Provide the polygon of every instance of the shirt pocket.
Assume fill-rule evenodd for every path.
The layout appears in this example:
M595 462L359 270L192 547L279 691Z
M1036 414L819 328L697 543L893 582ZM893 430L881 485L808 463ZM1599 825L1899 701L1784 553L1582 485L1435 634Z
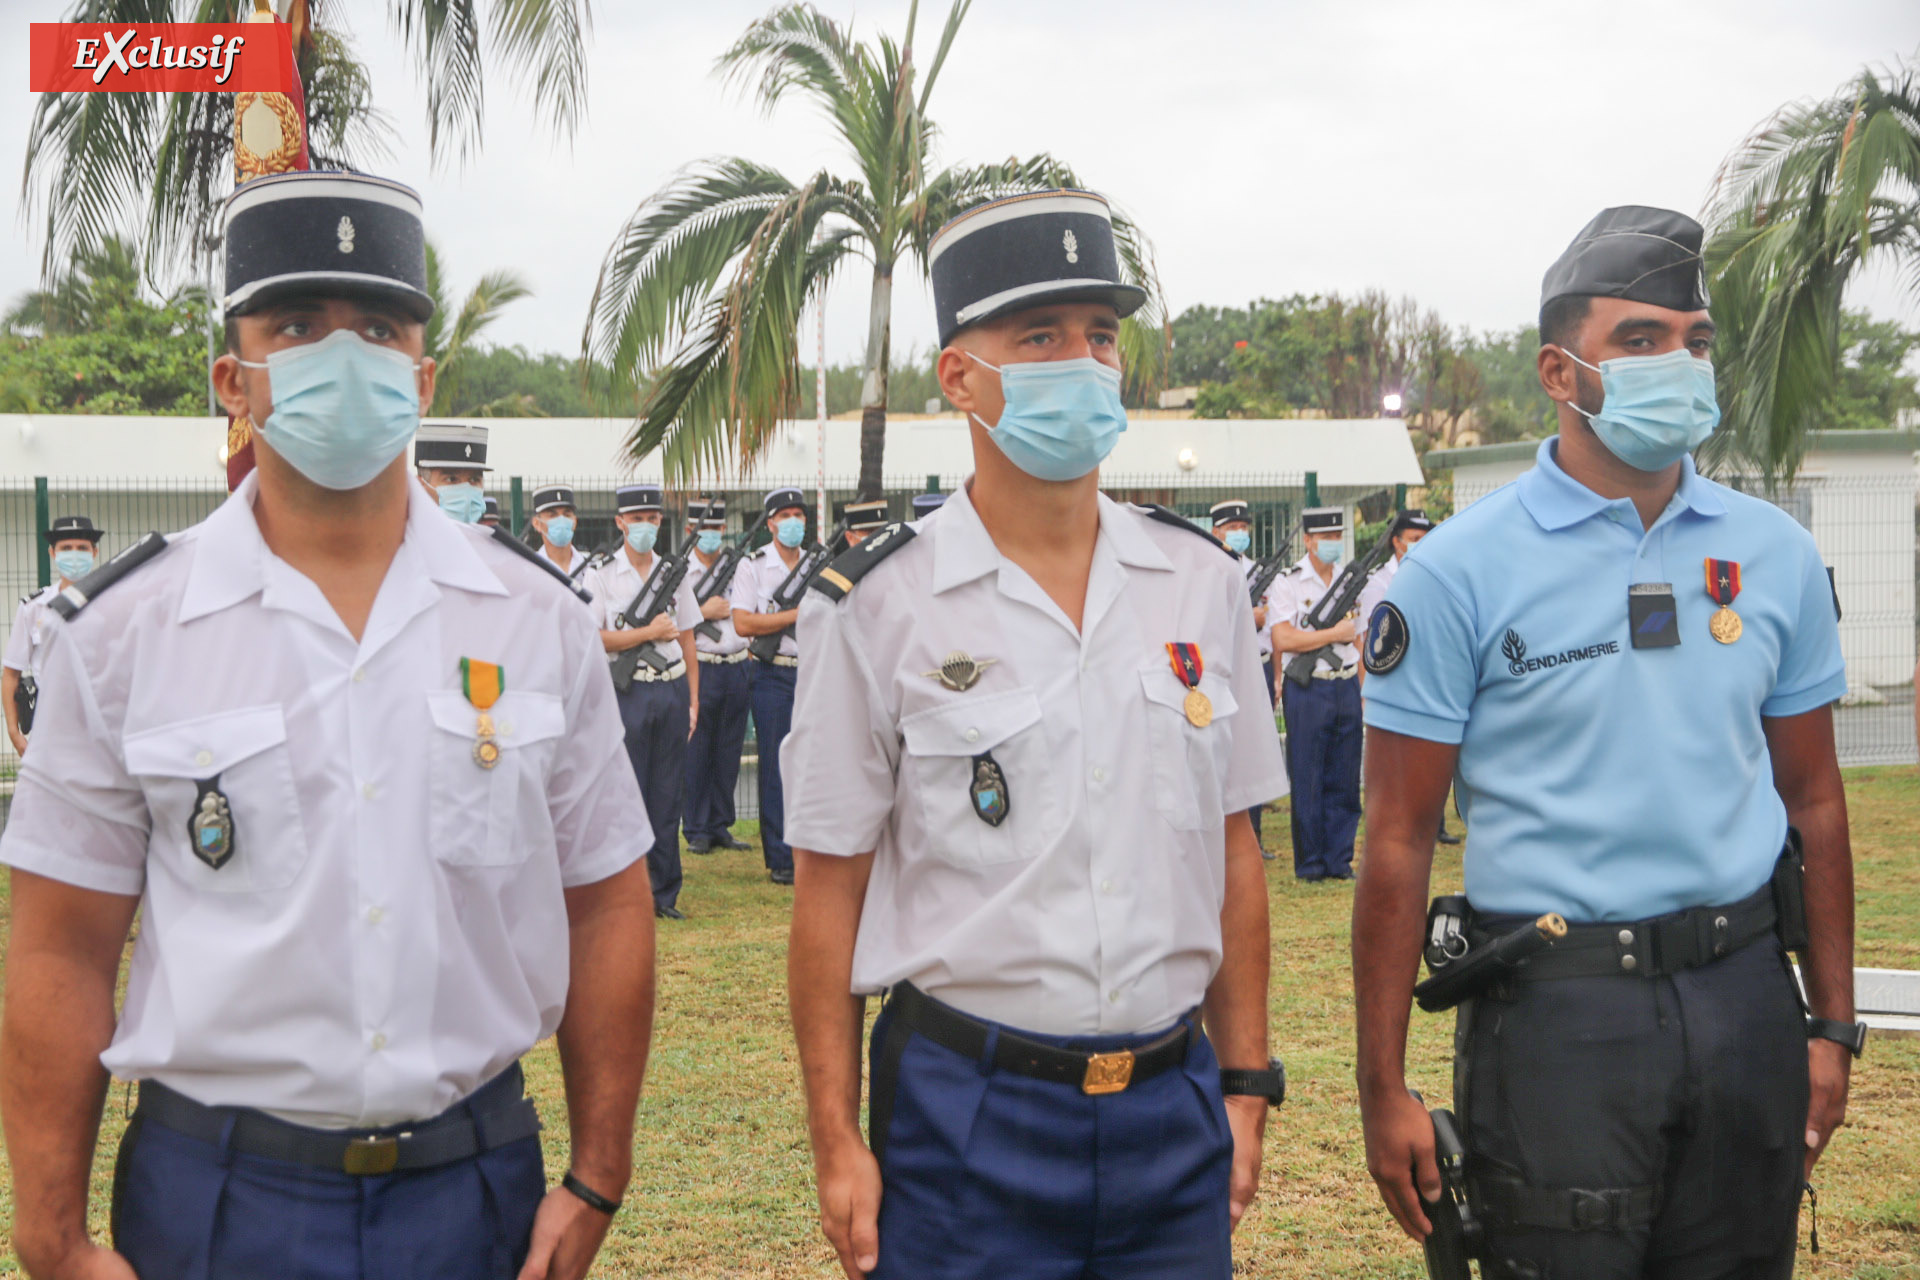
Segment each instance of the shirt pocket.
M536 850L553 850L554 838L546 791L547 775L565 725L561 701L556 695L526 691L503 692L490 709L500 756L493 768L483 767L475 758L479 712L459 691L445 690L426 694L433 726L429 748L429 832L437 860L450 866L499 867L520 865Z
M277 704L215 714L144 730L123 740L127 772L141 783L153 819L148 853L189 889L213 893L255 893L285 888L299 876L309 852L289 751L284 715ZM200 794L199 782L213 779L227 802L233 826L232 856L216 870L194 854L189 826Z
M1023 688L986 697L966 698L906 717L900 724L908 767L932 857L962 867L990 866L1035 858L1044 850L1061 806L1053 802L1052 766L1037 695ZM1005 790L1006 817L998 826L990 825L976 810L973 792L977 757L991 752Z
M1156 807L1168 823L1176 829L1198 831L1221 827L1225 817L1221 801L1237 706L1227 680L1212 670L1204 673L1198 687L1211 704L1211 718L1206 728L1193 725L1185 712L1189 691L1165 663L1158 663L1139 672L1146 703L1147 741L1152 759Z

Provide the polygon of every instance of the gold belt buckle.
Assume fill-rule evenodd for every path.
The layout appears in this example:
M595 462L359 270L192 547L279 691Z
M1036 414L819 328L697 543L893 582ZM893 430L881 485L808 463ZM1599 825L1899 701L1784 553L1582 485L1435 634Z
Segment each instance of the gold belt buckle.
M354 1176L374 1176L390 1173L396 1168L398 1156L398 1139L391 1136L350 1139L345 1150L342 1163L344 1172Z
M1134 1067L1135 1055L1130 1049L1113 1053L1097 1053L1089 1056L1082 1084L1083 1093L1094 1096L1118 1093L1128 1088Z

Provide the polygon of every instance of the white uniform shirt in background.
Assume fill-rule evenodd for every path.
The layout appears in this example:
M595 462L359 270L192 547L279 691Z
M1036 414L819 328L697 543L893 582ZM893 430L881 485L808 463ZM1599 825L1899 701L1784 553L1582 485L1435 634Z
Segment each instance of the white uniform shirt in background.
M1166 1027L1200 1002L1220 963L1226 816L1287 793L1284 768L1258 657L1245 578L1221 548L1101 497L1100 528L1079 631L1024 570L1000 555L963 491L837 603L811 591L802 607L803 653L792 729L781 754L788 840L797 847L834 856L876 852L853 960L852 991L867 994L903 980L973 1015L1053 1035L1146 1032ZM1196 728L1182 711L1188 691L1171 667L1168 642L1198 644L1213 723ZM977 757L989 752L1005 776L1009 812L997 828L977 816L970 792ZM977 685L957 693L932 676L955 650L985 664Z
M57 582L38 591L21 602L3 652L0 656L0 666L25 674L37 673L37 657L49 628L56 623L56 617L46 607L57 593Z
M1388 587L1398 570L1401 560L1390 555L1371 576L1367 584L1363 587L1358 600L1359 615L1358 626L1361 633L1365 633L1375 608L1385 599Z
M0 863L88 889L142 897L143 914L118 1027L101 1061L117 1078L155 1079L204 1104L254 1107L323 1128L381 1126L434 1116L492 1078L558 1026L567 999L570 936L562 889L605 879L642 857L652 839L590 613L543 570L495 544L484 529L447 520L427 492L410 483L407 532L382 582L361 640L355 642L315 584L269 551L252 515L257 479L252 476L208 519L52 631L44 653L40 713L0 848ZM232 807L234 853L218 870L203 864L188 845L198 780L213 779ZM505 688L491 710L501 754L492 770L474 762L478 713L462 693L462 657L500 664Z
M1339 577L1340 567L1335 567L1329 580L1324 584L1310 562L1310 556L1303 556L1295 566L1275 579L1270 595L1269 630L1282 621L1305 631L1307 615ZM1358 649L1353 642L1333 645L1333 652L1348 669L1356 669L1359 661ZM1328 670L1327 664L1323 661L1316 664L1318 670ZM1293 655L1288 653L1286 660L1290 661Z
M773 595L787 579L791 571L781 558L775 545L770 542L744 560L737 570L729 592L731 608L762 614L775 612L772 603ZM799 649L796 636L790 633L781 637L779 655L786 657L798 657Z
M732 601L730 595L732 583L729 583L729 593L718 597L728 604L727 614L713 623L720 634L718 640L696 632L696 648L699 653L726 656L741 652L747 647L747 640L738 635L731 620ZM698 587L710 568L696 552L689 570L688 580L695 592L696 605L698 601ZM735 569L735 582L746 567L744 559Z
M634 600L660 561L658 555L650 554L644 574L634 565L623 547L610 561L587 571L581 584L595 597L590 607L600 628L606 630L625 629L620 617ZM683 631L689 630L700 618L691 583L694 573L690 570L674 593L670 611L676 626ZM644 645L669 663L685 661L679 640L670 641L649 641ZM610 663L617 655L606 653Z

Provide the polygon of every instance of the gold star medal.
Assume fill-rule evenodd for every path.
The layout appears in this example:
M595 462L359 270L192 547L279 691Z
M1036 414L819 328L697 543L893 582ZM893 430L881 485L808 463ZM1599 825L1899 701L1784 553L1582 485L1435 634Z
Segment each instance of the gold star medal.
M1743 633L1742 619L1730 606L1741 590L1741 577L1740 566L1737 562L1708 558L1704 561L1707 593L1720 607L1709 619L1709 632L1718 643L1730 645L1738 641Z
M1197 728L1207 728L1212 721L1213 709L1211 701L1199 688L1204 666L1202 655L1196 643L1170 642L1166 645L1174 672L1188 691L1183 703L1183 710L1189 722Z
M471 753L475 762L482 769L493 769L500 759L501 749L495 740L496 730L489 711L504 689L503 671L500 665L463 657L460 662L464 696L477 710L477 737Z

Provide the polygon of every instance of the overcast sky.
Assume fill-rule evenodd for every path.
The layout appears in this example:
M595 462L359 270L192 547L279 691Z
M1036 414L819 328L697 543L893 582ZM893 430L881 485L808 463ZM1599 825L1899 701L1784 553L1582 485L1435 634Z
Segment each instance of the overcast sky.
M1373 288L1411 295L1455 324L1505 329L1531 321L1542 270L1598 209L1635 202L1700 212L1719 161L1783 102L1829 94L1866 64L1889 65L1920 50L1920 5L1911 0L1559 0L1183 0L977 0L935 91L931 112L941 127L936 164L1052 152L1135 216L1152 238L1171 307L1243 304L1253 297ZM569 144L540 129L505 76L491 81L484 152L465 166L430 167L417 83L375 0L328 0L327 13L345 17L399 135L393 155L376 169L423 189L429 227L460 290L482 271L510 267L530 282L535 296L508 309L490 339L575 353L601 257L631 211L682 165L734 153L777 166L797 181L823 166L850 172L826 124L799 104L770 119L710 73L714 60L769 0L601 0L595 7L588 119ZM14 33L16 89L0 109L0 173L19 174L35 96L26 91L24 22L59 18L65 0L0 0ZM828 308L829 360L857 359L864 341L868 272L844 275ZM930 306L920 281L903 275L895 300L895 352L933 342ZM905 0L856 5L828 0L824 10L868 36L904 27ZM0 297L33 285L39 247L18 219L12 248L0 261ZM1890 275L1858 291L1873 309L1920 325L1920 308ZM925 0L919 46L930 52L944 0Z

